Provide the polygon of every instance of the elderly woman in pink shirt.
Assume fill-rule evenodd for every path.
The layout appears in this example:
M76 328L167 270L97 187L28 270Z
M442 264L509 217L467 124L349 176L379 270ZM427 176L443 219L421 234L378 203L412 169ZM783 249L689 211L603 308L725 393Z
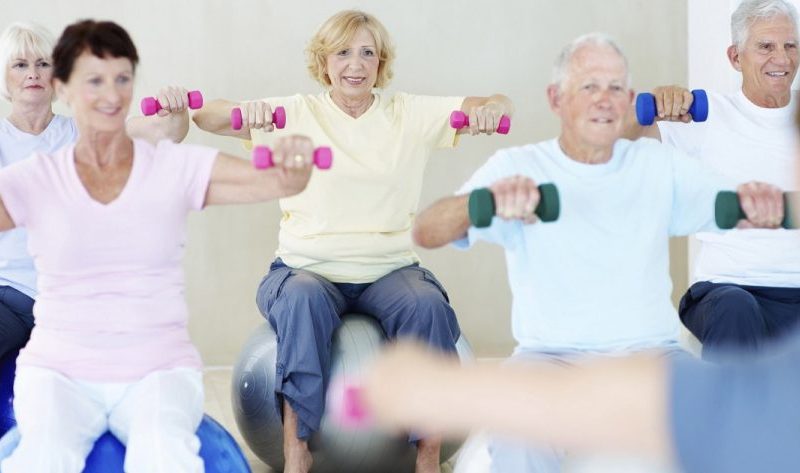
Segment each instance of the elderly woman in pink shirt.
M310 176L313 147L307 137L289 136L274 149L277 167L259 172L245 161L208 148L161 141L156 144L130 138L125 129L125 118L131 103L137 52L127 32L115 23L86 20L67 27L54 50L54 87L73 111L79 135L78 142L48 155L41 154L0 170L0 231L25 226L39 278L40 294L34 309L36 324L30 340L18 359L14 406L21 436L19 447L0 466L2 472L80 472L95 440L108 429L127 446L126 472L203 472L195 430L202 419L203 397L200 356L188 337L182 264L188 212L210 205L258 202L292 195L304 190Z

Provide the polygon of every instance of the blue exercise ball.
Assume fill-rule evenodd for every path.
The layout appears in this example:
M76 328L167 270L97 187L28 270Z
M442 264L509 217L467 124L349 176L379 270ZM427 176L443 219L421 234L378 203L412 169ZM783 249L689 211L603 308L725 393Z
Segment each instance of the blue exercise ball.
M252 451L271 468L281 472L284 466L283 449L283 429L275 392L277 347L276 335L269 324L265 323L259 327L247 341L234 368L232 383L232 401L236 422L240 432ZM373 472L390 473L414 472L416 448L408 442L407 436L384 432L373 427L362 430L344 429L326 415L322 419L320 430L310 438L309 445L314 460L312 473L369 473ZM341 376L359 377L366 363L377 355L387 337L375 317L357 314L346 314L332 339L331 380ZM472 360L472 350L463 335L455 344L461 361ZM450 441L442 444L441 461L448 461L460 447L461 441Z
M251 470L241 450L231 435L217 422L209 416L205 415L197 431L201 443L200 454L204 462L206 473L250 473ZM123 473L125 447L111 433L107 432L96 441L93 449L87 458L83 473ZM17 428L13 428L0 439L0 461L10 455L19 442L20 438Z
M0 360L0 437L16 425L16 421L13 409L13 389L18 351L13 351L4 355Z

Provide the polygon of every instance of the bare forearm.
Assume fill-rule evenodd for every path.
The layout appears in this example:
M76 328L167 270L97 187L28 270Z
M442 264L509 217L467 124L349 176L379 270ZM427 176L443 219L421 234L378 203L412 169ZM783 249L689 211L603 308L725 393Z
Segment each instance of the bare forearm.
M644 126L639 123L637 117L635 107L632 105L625 119L625 124L622 137L633 141L645 137L652 138L660 140L660 134L658 126L655 124L648 126Z
M233 108L239 105L239 103L221 99L217 99L205 104L204 107L193 115L193 120L198 127L205 131L226 136L239 136L231 127L230 115Z
M468 195L443 198L436 202L417 216L413 231L413 239L416 244L425 248L438 248L466 236L470 225L468 213Z
M443 378L439 389L433 388L430 400L430 425L449 433L460 433L479 428L541 444L550 444L572 451L586 452L607 451L642 454L663 462L671 461L672 449L668 433L667 369L663 357L635 357L626 359L607 359L567 368L542 363L514 366L477 365L455 370Z
M146 140L152 143L156 143L161 140L167 139L177 143L182 141L187 135L189 128L189 117L187 111L168 114L164 116L153 115L148 117L133 117L129 119L126 125L126 129L129 136L133 138L137 138Z
M277 166L264 170L255 169L249 161L219 152L212 169L210 183L207 191L205 205L242 204L264 202L294 195L302 191L305 187L308 181L310 169L304 171Z

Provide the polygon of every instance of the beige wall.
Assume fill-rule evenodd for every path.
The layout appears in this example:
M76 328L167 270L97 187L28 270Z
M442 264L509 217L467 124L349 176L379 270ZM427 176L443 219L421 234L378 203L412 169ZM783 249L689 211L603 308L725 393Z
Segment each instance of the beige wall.
M553 60L560 47L575 36L592 31L606 31L618 39L629 56L636 89L645 89L661 83L686 83L686 0L512 0L496 3L472 0L343 1L339 0L293 1L279 0L66 0L4 0L0 28L15 20L35 20L57 32L74 19L89 17L116 20L129 30L137 44L142 61L137 80L138 96L150 95L162 85L176 83L202 90L206 98L246 99L319 90L305 73L303 50L307 41L321 21L342 8L359 7L378 15L392 34L397 45L396 78L390 89L426 94L479 95L502 92L513 98L518 110L510 136L486 139L466 137L457 150L438 153L429 166L421 205L453 191L497 148L542 140L556 135L559 126L547 108L544 93ZM231 364L251 329L262 322L254 303L254 293L275 248L279 213L276 203L242 207L214 208L192 217L186 263L192 334L208 364ZM509 320L510 297L501 250L481 244L468 253L453 250L419 251L426 265L438 275L448 289L465 333L481 356L505 355L512 349ZM244 155L235 141L213 137L193 129L186 141L208 144ZM686 286L685 243L674 244L673 271L677 291ZM0 105L0 113L7 114L8 104Z

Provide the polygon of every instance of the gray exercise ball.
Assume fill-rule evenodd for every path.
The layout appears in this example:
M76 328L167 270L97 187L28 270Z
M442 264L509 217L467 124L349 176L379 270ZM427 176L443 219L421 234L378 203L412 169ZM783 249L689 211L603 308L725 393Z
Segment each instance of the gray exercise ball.
M232 381L232 401L236 423L247 444L260 459L277 471L282 471L284 466L282 423L276 404L275 387L275 373L277 350L276 335L269 324L265 323L256 330L246 343L235 366ZM416 449L405 436L391 435L375 429L357 430L342 429L325 415L322 420L320 431L314 434L308 443L314 459L312 471L316 473L389 473L414 472ZM331 370L331 381L344 373L349 377L361 375L366 362L374 358L387 338L377 320L365 315L349 314L342 317L342 323L333 336ZM473 356L468 342L462 335L457 343L458 354L462 361L472 360ZM462 444L458 442L446 442L442 447L441 458L443 462L451 458Z

